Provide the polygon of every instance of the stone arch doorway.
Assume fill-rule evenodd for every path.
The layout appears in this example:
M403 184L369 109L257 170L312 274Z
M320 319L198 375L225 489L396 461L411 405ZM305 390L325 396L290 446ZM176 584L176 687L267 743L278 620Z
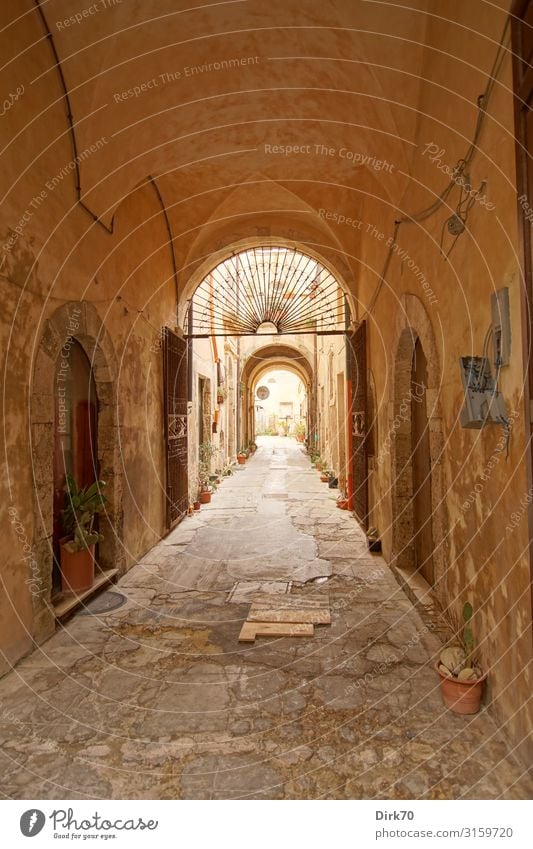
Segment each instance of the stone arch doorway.
M388 425L392 434L392 529L393 563L395 567L422 577L438 596L442 596L444 571L441 464L442 430L438 390L440 379L440 370L432 326L422 303L414 295L406 295L403 300L402 326L398 327L395 351L392 415Z
M45 322L41 338L35 355L32 388L30 395L30 432L34 493L34 547L39 565L38 591L33 594L33 635L37 642L49 635L54 627L54 615L52 602L54 551L54 456L60 400L62 396L61 377L73 349L77 360L86 359L91 377L87 402L95 408L92 412L88 409L85 424L89 427L93 415L92 447L83 446L90 454L78 459L89 475L91 466L108 485L106 490L107 508L100 518L100 529L105 539L99 544L99 565L102 570L122 569L124 562L122 543L122 511L121 474L117 452L116 363L114 350L109 336L94 306L84 302L68 302L59 307Z
M194 397L198 374L207 377L209 372L217 386L216 405L212 402L212 445L215 468L221 468L233 458L224 453L234 446L238 451L245 450L255 435L254 408L254 390L250 357L262 349L265 357L273 362L286 362L290 368L302 358L302 376L307 398L307 433L314 448L318 446L316 415L318 339L322 337L344 337L355 315L355 304L345 280L330 263L312 249L287 240L264 237L245 241L211 255L192 271L182 290L178 310L178 322L189 345L190 357L190 385ZM192 467L197 464L193 445L188 455ZM198 406L192 397L192 410Z
M262 434L269 433L285 436L291 435L303 443L308 431L308 394L309 388L302 374L296 369L286 365L279 366L275 364L269 366L256 377L252 389L253 404L251 433L256 437Z
M245 362L241 371L242 403L241 420L243 424L243 437L248 443L255 435L255 390L262 375L273 369L291 371L301 379L305 387L307 398L307 416L306 431L308 435L313 431L315 417L315 400L313 370L307 351L286 344L274 343L257 349L251 353Z

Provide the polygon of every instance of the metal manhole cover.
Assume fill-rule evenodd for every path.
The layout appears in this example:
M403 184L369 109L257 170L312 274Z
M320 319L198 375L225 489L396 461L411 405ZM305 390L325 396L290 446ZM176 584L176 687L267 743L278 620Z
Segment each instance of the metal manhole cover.
M91 615L108 613L124 605L127 601L127 597L119 592L108 591L99 595L85 606L79 613L83 615Z

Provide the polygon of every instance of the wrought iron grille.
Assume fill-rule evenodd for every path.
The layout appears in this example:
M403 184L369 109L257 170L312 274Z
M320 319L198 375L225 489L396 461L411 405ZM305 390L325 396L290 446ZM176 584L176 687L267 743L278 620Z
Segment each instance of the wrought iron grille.
M189 304L189 315L186 324L190 336L197 337L212 335L229 336L252 335L257 333L284 334L343 332L345 325L345 308L344 295L334 276L315 259L291 248L279 247L257 247L237 253L222 262L200 283Z

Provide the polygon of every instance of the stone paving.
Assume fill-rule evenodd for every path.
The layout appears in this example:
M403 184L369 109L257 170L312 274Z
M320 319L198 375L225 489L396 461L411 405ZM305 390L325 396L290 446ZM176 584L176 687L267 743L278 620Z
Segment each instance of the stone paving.
M0 788L4 798L121 798L202 799L249 798L293 799L532 798L533 784L524 767L509 754L508 745L485 710L473 717L460 717L444 710L431 662L440 644L398 585L381 557L369 554L355 519L335 506L336 491L321 482L299 445L289 439L264 438L256 455L222 484L212 503L184 521L120 580L117 588L129 598L126 605L103 616L79 614L0 682ZM317 627L313 638L260 638L253 644L238 644L238 635L249 608L248 602L228 603L228 594L237 581L293 581L291 593L328 592L332 611L332 627Z

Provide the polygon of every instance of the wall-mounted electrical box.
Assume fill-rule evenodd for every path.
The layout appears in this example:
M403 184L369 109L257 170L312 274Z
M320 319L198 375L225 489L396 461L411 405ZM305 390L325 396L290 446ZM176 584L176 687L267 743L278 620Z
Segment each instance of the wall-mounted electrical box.
M509 289L505 287L493 293L491 297L493 350L494 352L493 360L496 370L509 364L510 359L511 339L511 332L509 302Z
M460 357L461 374L465 396L465 402L460 415L460 421L463 428L481 428L487 424L504 424L508 421L505 403L501 394L497 389L492 375L488 358L480 357Z

